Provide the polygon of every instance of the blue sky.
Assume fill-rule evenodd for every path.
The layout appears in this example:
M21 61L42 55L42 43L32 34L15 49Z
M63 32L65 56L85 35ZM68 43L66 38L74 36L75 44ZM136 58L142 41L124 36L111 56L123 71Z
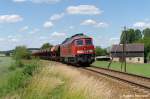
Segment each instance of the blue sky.
M18 45L25 45L28 47L40 47L43 43L48 42L54 44L58 44L62 42L65 38L77 33L81 33L82 32L94 38L94 44L99 46L106 47L110 46L111 44L118 43L121 32L124 26L135 28L139 28L142 29L150 26L150 5L149 7L150 1L148 0L1 0L0 3L0 50L8 50L13 48Z

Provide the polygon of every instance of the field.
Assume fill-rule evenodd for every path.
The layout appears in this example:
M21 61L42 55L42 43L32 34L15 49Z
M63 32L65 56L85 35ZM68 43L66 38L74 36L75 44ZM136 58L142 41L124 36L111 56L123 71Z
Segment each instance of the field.
M11 57L0 57L0 76L1 76L7 72L8 68L11 64L13 61Z
M3 78L8 74L9 70L8 69L10 65L14 62L11 57L0 57L0 79L1 77L0 82L2 79Z
M35 60L30 60L30 62L29 63L22 61L15 61L10 57L0 57L0 99L5 99L4 97L11 94L19 92L19 90L23 90L23 89L26 85L28 81L32 78L33 72L37 68L38 64L36 63L39 63ZM11 98L6 98L9 99L13 99Z
M127 72L130 73L138 75L147 76L145 77L150 77L150 64L139 64L127 63ZM97 61L92 64L93 65L97 67L100 67L107 68L107 67L109 63L110 62L104 61ZM121 71L121 63L117 62L114 62L112 63L110 68L112 69Z

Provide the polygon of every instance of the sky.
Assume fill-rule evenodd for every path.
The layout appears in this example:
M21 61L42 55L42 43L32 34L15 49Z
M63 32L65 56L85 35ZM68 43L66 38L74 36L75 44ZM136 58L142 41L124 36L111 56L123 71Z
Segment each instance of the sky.
M48 42L54 45L60 44L64 39L78 33L83 33L93 38L94 42L94 45L99 46L105 48L119 42L119 39L124 26L128 28L138 28L142 30L143 28L150 27L150 0L0 0L0 50L9 50L14 48L19 45L24 45L28 47L36 48L41 46L44 43Z

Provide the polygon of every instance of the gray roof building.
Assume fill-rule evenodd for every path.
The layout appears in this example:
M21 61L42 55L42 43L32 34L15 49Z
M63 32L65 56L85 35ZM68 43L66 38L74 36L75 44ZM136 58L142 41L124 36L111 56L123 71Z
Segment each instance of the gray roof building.
M125 51L126 58L127 57L144 57L144 44L126 44ZM122 57L123 55L123 45L113 45L111 49L111 56L114 57Z

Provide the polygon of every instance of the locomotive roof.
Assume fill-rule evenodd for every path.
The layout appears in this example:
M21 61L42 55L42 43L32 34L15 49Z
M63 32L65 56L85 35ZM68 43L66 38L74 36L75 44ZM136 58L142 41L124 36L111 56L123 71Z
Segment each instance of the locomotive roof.
M67 38L61 43L64 44L70 42L71 42L76 39L85 38L91 38L89 37L88 36L83 34L84 33L79 33L81 34L76 34L70 37L71 38Z

